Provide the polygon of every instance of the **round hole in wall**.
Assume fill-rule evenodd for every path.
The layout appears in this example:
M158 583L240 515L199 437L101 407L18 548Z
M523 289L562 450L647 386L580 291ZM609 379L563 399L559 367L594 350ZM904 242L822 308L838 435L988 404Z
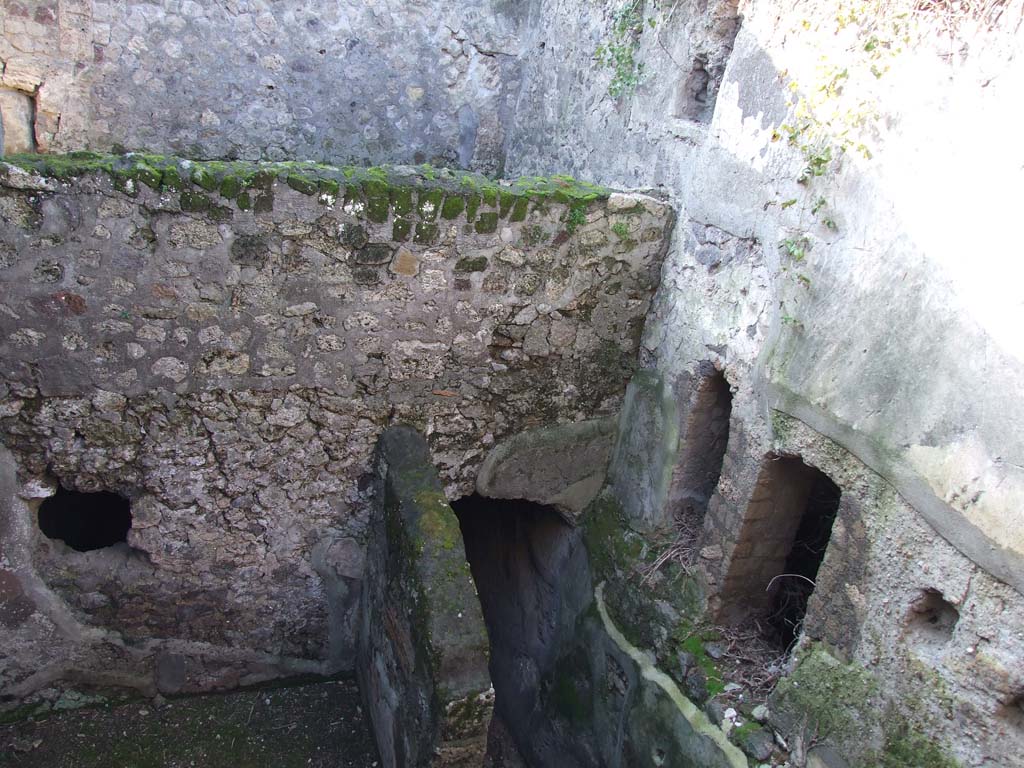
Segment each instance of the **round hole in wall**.
M81 552L105 548L121 542L126 542L132 519L129 499L109 491L89 493L69 490L60 485L55 495L43 501L39 508L38 521L40 529L48 538L61 540L70 547Z
M959 619L959 613L953 605L945 599L942 593L936 589L928 588L921 591L911 605L908 624L911 629L930 639L944 642L949 640L952 636L953 630Z

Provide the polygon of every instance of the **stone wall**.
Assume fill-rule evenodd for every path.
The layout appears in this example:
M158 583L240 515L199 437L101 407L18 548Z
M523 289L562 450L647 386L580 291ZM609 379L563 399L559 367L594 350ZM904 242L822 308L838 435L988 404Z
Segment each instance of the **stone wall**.
M429 162L501 173L514 93L518 81L517 36L524 12L520 3L497 0L480 4L453 0L319 3L311 0L283 5L263 0L211 3L171 0L132 3L73 0L5 0L0 6L0 109L5 124L23 126L25 119L8 109L4 91L30 96L34 104L34 140L43 151L125 148L183 154L195 158L294 159L339 162ZM6 152L22 151L9 142Z
M519 173L561 168L609 183L666 187L678 203L680 219L645 335L641 357L658 383L649 397L631 399L637 432L620 434L620 450L610 472L634 528L680 522L687 504L673 493L686 459L710 450L712 441L686 439L706 367L721 371L732 391L732 408L721 474L696 544L710 608L720 610L719 593L745 553L740 533L756 505L758 476L772 456L798 456L839 483L844 497L805 625L805 641L827 640L858 667L872 670L887 701L967 765L1019 765L1021 733L1015 713L1023 682L1015 671L1024 607L1020 530L1022 349L1012 329L1022 325L1013 227L1004 190L1020 186L1020 145L1008 135L1014 91L1021 85L1019 3L1008 3L1000 20L909 13L905 31L871 3L844 15L825 3L738 4L739 23L729 24L731 4L641 3L642 29L623 37L615 32L616 15L626 4L549 0L534 11L509 166ZM951 636L937 645L912 629L915 606L932 589L960 613ZM636 87L611 95L615 67L594 66L598 45L624 44L644 69ZM705 110L678 108L696 86L694 61L708 60ZM727 62L716 87L711 61ZM971 722L972 738L963 738L959 717ZM989 622L996 613L1008 631L994 631Z
M362 574L370 456L381 429L400 420L426 433L434 461L452 498L469 493L489 445L528 428L614 415L635 364L641 325L655 288L672 212L650 196L619 194L559 177L499 185L477 177L432 171L358 170L294 165L197 164L163 158L81 156L36 156L5 167L0 195L2 274L3 439L14 492L3 499L5 572L10 578L4 692L23 697L62 678L93 679L96 670L118 668L123 683L152 690L155 669L179 670L154 682L163 691L223 688L299 671L352 669L355 608ZM80 553L41 535L34 513L60 482L66 489L115 491L131 500L133 520L125 545Z
M643 298L613 315L577 297L623 291L604 260L658 227L630 224L628 199L593 204L570 232L570 207L506 225L501 201L469 222L407 213L403 197L337 245L336 225L357 223L334 187L283 166L240 189L215 174L171 195L157 193L129 160L64 204L61 189L10 174L0 204L7 226L0 262L19 287L3 305L9 392L7 484L18 491L4 540L8 620L40 637L53 621L66 637L93 638L87 616L171 626L95 589L80 596L28 517L58 478L83 488L113 487L138 498L131 550L101 567L145 586L164 563L177 596L197 567L209 584L180 603L195 636L158 664L175 686L179 659L227 658L220 643L230 620L264 639L204 679L231 683L351 658L350 602L361 572L363 500L357 484L378 429L394 417L423 428L450 494L467 494L489 446L524 430L614 413L645 322L635 382L609 471L628 526L644 532L643 554L681 523L708 608L724 617L721 589L749 565L751 514L773 514L757 483L772 457L799 458L836 482L843 497L803 627L802 647L830 646L792 659L820 671L822 657L874 681L869 710L895 712L969 766L1019 765L1024 568L1021 313L1013 196L1024 166L1014 110L1023 80L1019 0L998 5L999 19L936 14L915 3L905 22L870 4L841 10L829 3L548 1L457 5L438 1L281 10L271 3L6 3L0 111L11 146L47 150L122 145L211 156L426 160L518 173L574 173L611 185L661 187L680 215L647 317L648 278L636 285ZM646 577L624 567L607 588L609 613L635 647L667 655L671 622L622 597ZM886 740L885 724L866 712L863 743L843 746L854 763ZM598 481L551 466L536 496L558 504L551 480ZM137 669L132 650L101 634L106 661ZM500 457L523 490L540 458ZM206 564L248 562L223 597L208 590L229 582ZM296 593L309 595L300 619L267 628ZM39 688L77 660L19 681L14 695ZM705 414L708 376L721 376L714 400L729 420ZM918 620L940 610L957 621L936 634ZM603 67L596 51L613 44L629 56ZM325 617L318 589L331 589L337 616ZM546 298L536 280L560 287L565 305ZM843 766L840 752L820 750L811 759ZM541 277L549 252L569 259ZM667 216L658 202L644 202L652 222ZM578 264L590 271L582 293L573 281ZM366 194L367 215L380 210L381 194ZM587 524L576 499L562 513ZM482 492L504 488L488 474ZM620 24L630 7L642 23ZM161 640L139 656L151 663Z

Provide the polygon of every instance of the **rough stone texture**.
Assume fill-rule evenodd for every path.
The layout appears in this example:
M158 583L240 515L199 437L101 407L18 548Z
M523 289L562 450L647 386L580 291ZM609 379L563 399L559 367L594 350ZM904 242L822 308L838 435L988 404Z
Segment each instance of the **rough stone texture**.
M3 552L18 580L3 591L12 620L2 688L14 696L59 695L54 681L95 676L152 691L162 652L186 658L181 692L237 686L290 673L352 669L355 613L368 514L360 486L380 430L395 420L414 424L427 435L434 461L452 497L470 492L487 446L530 428L604 417L616 413L635 360L642 319L655 287L670 211L658 200L637 196L639 207L610 214L604 192L565 203L569 182L553 182L551 196L512 195L513 187L486 186L470 194L459 179L396 174L383 194L381 176L336 186L294 166L267 168L234 190L219 166L165 164L160 183L129 157L112 169L64 182L8 167L0 193L2 273L0 356L3 361L2 433L19 477L1 509L18 534L4 539ZM131 499L134 518L127 545L80 554L40 534L32 515L60 480L68 489L117 491ZM608 229L622 221L647 235L626 245ZM325 191L311 196L292 188L321 184ZM570 235L570 209L586 213ZM236 196L206 192L200 182Z
M510 733L527 765L572 765L565 751L586 750L587 733L576 732L546 705L545 694L567 644L572 643L577 620L591 600L590 574L579 528L570 527L553 509L519 501L496 501L478 498L455 502L467 551L490 639L490 669L496 695L495 713Z
M650 648L643 628L655 614L664 621L693 598L686 582L662 574L639 590L633 578L642 559L634 547L644 547L644 537L625 527L612 492L604 492L579 519L577 528L569 528L549 510L517 508L513 502L497 517L459 511L467 548L492 641L491 669L497 696L495 709L501 730L510 733L526 765L556 768L609 768L622 765L688 765L697 768L744 768L747 763L738 749L728 743L725 734L681 694L676 683L655 667L652 656L636 647L622 632L643 636L645 649ZM621 631L610 613L626 617Z
M712 608L728 571L764 456L774 451L797 454L827 473L843 490L843 503L806 622L807 635L841 642L853 660L876 673L886 699L966 765L1021 765L1020 732L1006 703L1014 686L1024 606L1019 515L1022 459L1020 308L1016 262L1004 256L1015 248L1014 216L1002 190L1020 186L1021 146L1010 135L1012 95L1022 81L1019 31L1006 24L978 34L951 55L934 34L887 60L884 77L851 78L839 110L868 110L871 161L851 151L808 185L796 182L808 161L785 140L784 122L791 121L789 81L812 85L825 63L854 72L865 47L837 33L834 6L822 3L742 4L743 17L708 124L686 124L666 108L673 88L684 88L692 70L674 46L713 43L714 8L702 16L685 7L643 10L658 22L640 36L637 54L646 74L636 91L614 100L606 94L612 71L592 65L595 46L610 39L614 5L552 0L539 7L539 62L525 68L509 167L527 173L562 168L608 183L664 184L680 204L680 221L645 333L643 363L659 372L684 403L691 400L707 362L723 371L734 392L728 446L699 547ZM934 577L943 596L955 595L961 621L986 626L954 637L941 655L904 630L905 613ZM774 428L787 413L817 431L819 443L859 467L857 476L844 475ZM965 737L958 717L924 716L909 703L919 700L932 715L946 706L969 713L971 738ZM796 260L780 245L806 236L809 249ZM642 486L659 487L664 462L652 462ZM987 695L976 681L991 675L1002 682ZM993 599L1006 631L989 626ZM824 216L811 212L820 197L829 206ZM978 662L991 647L1001 660ZM677 455L693 454L684 439Z
M518 75L518 32L524 12L521 4L500 0L477 4L454 0L319 3L311 0L283 5L263 0L205 3L170 0L143 3L5 0L0 7L0 85L38 93L37 142L46 150L130 148L184 154L198 158L297 159L337 162L429 162L501 173Z
M555 507L571 522L575 521L594 499L604 484L615 433L616 420L609 419L538 429L522 433L492 449L481 466L476 480L476 490L481 496L508 499L523 499Z
M17 90L0 88L0 155L29 152L35 151L34 126L34 102L31 95Z
M461 699L474 698L490 686L487 665L488 638L459 530L459 522L446 500L425 439L412 428L397 425L383 432L378 446L375 471L375 502L370 528L359 635L357 674L384 768L419 768L432 765L436 748L440 745L446 713Z
M514 119L477 132L509 147L505 165L514 172L571 172L609 184L665 186L681 214L653 310L647 317L641 363L662 380L684 420L708 364L724 374L733 394L727 448L700 542L700 568L711 606L715 609L766 454L798 454L841 486L843 500L805 625L807 638L828 640L880 682L883 696L968 766L1021 765L1019 649L1022 622L1022 339L1015 223L1023 160L1016 106L1024 81L1019 28L963 21L963 35L935 30L914 46L880 46L880 76L867 70L857 22L837 30L835 3L641 3L641 14L656 21L637 34L635 54L645 71L637 89L609 98L612 70L594 64L595 48L610 41L620 1L541 0L517 4L517 63L462 43L467 74L478 64L501 67L498 101L514 93ZM6 3L2 87L36 95L36 144L72 148L143 135L157 146L198 145L245 153L319 151L318 139L295 134L283 75L259 98L230 55L217 60L245 87L221 101L252 104L255 119L227 126L215 106L207 116L191 107L222 86L155 69L176 52L142 47L180 42L180 58L206 56L183 45L195 38L217 51L218 33L197 33L190 20L216 17L228 40L271 42L234 24L271 22L301 44L316 37L270 3L231 3L210 11L196 3L49 3ZM852 73L837 104L839 120L865 117L871 159L850 150L822 174L798 183L809 162L786 138L792 95L815 95L823 64ZM630 518L672 522L688 459L721 435L680 429L680 440L630 483L639 488L670 488ZM168 349L153 357L163 321L159 316L125 340L125 356L171 387L188 387L191 359ZM478 107L465 110L428 85L441 156L464 162ZM961 615L946 645L927 641L905 621L924 588L939 591ZM321 134L359 136L367 122L384 137L405 131L389 84L379 89L384 114L334 110ZM81 293L59 260L34 256L29 280L41 287L67 280L53 306L73 313ZM412 248L395 254L388 272L436 287L437 271ZM616 621L645 650L664 643L634 600L635 613ZM85 430L50 451L84 458L60 460L75 470L96 465ZM38 326L12 330L9 349L30 350L53 342L53 330ZM29 225L41 215L17 193L0 198L4 219ZM154 131L134 118L136 104L155 105L144 89L150 80L162 88ZM243 375L256 364L249 350L211 365L217 376ZM250 241L235 256L257 272L280 255ZM436 408L428 424L434 446L444 443L455 412ZM302 294L280 307L290 323L319 316ZM435 447L435 459L450 480L467 453ZM419 12L473 14L477 6L409 5L427 37ZM376 3L359 18L368 39L380 40ZM541 350L536 333L502 336L514 349ZM405 152L404 146L376 147L373 136L357 149L367 157ZM195 245L218 237L221 223L187 235ZM472 163L500 156L478 138ZM102 75L131 97L93 88ZM367 252L360 267L380 268L381 252ZM913 20L934 23L948 15L918 11ZM528 419L491 435L499 444ZM329 350L344 340L337 331L320 342ZM820 747L810 763L825 761L836 750ZM20 258L11 248L0 250L0 265ZM350 485L324 483L333 499ZM1017 21L1020 7L1010 4L1003 20ZM424 142L417 122L409 141ZM162 104L178 105L169 121Z
M621 416L621 427L612 460L611 482L620 503L624 506L628 522L639 531L650 531L665 527L671 522L668 501L672 474L676 464L680 425L677 402L664 380L656 371L643 370L637 373L629 384Z

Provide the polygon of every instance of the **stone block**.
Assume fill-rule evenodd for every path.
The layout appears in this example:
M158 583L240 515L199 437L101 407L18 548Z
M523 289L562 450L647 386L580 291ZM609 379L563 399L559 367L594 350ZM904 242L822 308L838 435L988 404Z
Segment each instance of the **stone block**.
M0 155L9 154L29 153L35 151L35 108L33 96L22 91L0 88Z
M424 438L410 427L400 426L386 429L378 443L375 466L376 498L367 553L366 577L362 595L362 617L357 646L357 671L384 768L429 767L440 740L447 705L490 688L487 666L488 639L465 554L458 520L447 502Z

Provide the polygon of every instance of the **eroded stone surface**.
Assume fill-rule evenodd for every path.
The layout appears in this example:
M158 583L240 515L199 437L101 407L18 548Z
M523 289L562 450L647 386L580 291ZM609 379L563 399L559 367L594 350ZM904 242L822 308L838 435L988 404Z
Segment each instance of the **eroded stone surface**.
M67 182L8 169L1 243L18 256L2 269L3 434L29 501L12 500L4 511L25 531L17 546L39 580L40 600L64 629L55 643L36 617L14 627L5 688L29 693L40 685L31 670L52 663L52 681L73 667L86 673L117 659L131 685L152 688L154 653L165 650L187 657L182 691L231 687L293 671L350 669L353 662L353 619L367 514L361 486L379 432L391 421L406 420L427 434L433 461L452 496L470 492L487 446L529 428L615 414L634 363L642 320L657 282L669 211L650 197L628 216L651 237L626 249L608 234L605 195L558 182L547 193L531 196L497 184L470 193L453 176L432 181L406 173L404 182L367 178L350 187L284 166L252 171L236 186L222 165L150 165L130 159ZM35 531L33 511L55 480L79 490L113 489L132 499L135 521L124 553L75 553ZM567 217L575 205L589 220L569 234Z

